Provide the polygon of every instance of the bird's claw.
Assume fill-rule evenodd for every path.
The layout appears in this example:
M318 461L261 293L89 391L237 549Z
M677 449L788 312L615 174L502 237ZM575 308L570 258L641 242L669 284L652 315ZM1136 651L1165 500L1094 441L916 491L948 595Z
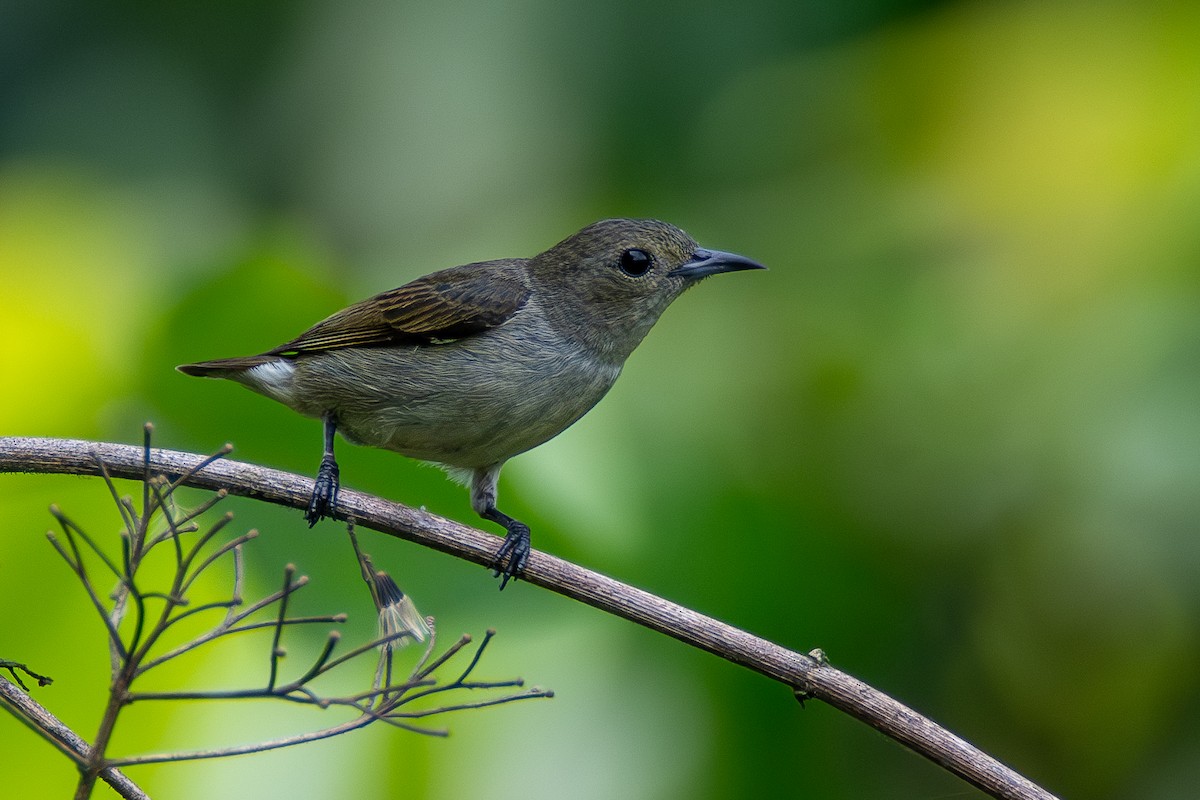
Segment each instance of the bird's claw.
M324 517L332 517L336 508L339 486L339 469L335 460L328 456L323 458L316 478L311 498L305 514L305 518L311 528Z
M530 530L525 524L513 520L505 538L492 562L493 576L501 578L500 587L502 591L509 581L519 579L524 571L529 559L531 549Z

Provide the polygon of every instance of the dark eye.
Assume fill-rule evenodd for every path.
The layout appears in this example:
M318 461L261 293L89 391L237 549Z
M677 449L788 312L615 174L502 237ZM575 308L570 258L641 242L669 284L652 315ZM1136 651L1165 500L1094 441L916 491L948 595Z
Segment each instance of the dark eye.
M645 275L653 265L653 258L643 250L634 248L624 251L621 255L619 262L620 269L629 276L638 277Z

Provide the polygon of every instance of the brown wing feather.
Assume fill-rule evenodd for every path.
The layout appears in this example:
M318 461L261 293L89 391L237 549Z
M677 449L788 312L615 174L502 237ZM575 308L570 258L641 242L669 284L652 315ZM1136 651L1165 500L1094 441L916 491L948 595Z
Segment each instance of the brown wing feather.
M470 264L433 273L349 307L318 323L295 339L272 350L271 354L289 356L310 352L360 346L374 346L392 344L428 344L432 342L462 338L503 324L526 303L529 295L519 260L501 260Z

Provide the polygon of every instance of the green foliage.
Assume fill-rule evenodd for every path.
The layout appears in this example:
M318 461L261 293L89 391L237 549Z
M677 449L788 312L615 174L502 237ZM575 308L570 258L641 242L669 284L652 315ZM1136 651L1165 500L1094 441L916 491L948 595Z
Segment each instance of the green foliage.
M906 701L1064 796L1174 798L1194 793L1198 745L1200 444L1197 299L1200 15L1188 4L774 3L690 6L622 1L588 9L536 0L440 11L403 4L244 4L193 15L137 4L0 11L0 125L1 433L118 438L153 418L163 445L209 451L232 439L237 457L311 474L319 462L320 426L236 387L178 376L175 364L272 346L346 303L435 269L482 258L532 254L599 216L646 215L673 221L708 245L746 254L772 267L759 281L706 282L670 308L609 396L575 428L505 468L505 510L531 524L537 545L797 648L822 647L835 664ZM452 630L477 628L482 608L518 656L494 670L528 669L559 692L560 703L515 709L445 742L392 742L146 775L152 795L321 796L353 789L358 796L732 797L795 794L828 797L941 796L964 788L815 703L801 711L778 686L522 585L500 597L484 571L396 541L367 545ZM79 600L38 539L51 500L86 516L90 495L82 482L0 475L0 606L55 622L23 629L21 652L0 653L52 674L68 723L91 719L98 662L55 663L60 639L93 635L75 616ZM239 520L272 533L262 545L313 575L314 604L358 580L333 524L306 531L298 514L238 503ZM343 483L473 523L465 494L436 471L392 455L340 445ZM10 785L50 796L67 790L44 782L59 757L0 721Z

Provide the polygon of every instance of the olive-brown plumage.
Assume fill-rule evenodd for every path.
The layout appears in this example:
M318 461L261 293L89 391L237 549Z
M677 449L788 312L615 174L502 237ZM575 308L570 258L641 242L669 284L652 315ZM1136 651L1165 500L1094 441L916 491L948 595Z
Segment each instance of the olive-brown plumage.
M684 290L710 274L762 267L738 255L702 249L683 231L660 221L617 219L594 223L532 259L507 259L474 263L433 273L339 311L292 340L259 355L202 362L178 367L184 374L231 379L325 423L325 452L306 518L312 524L335 511L339 474L332 447L335 430L350 441L388 449L438 464L470 486L472 506L483 517L503 525L508 533L494 561L502 587L523 570L530 550L528 527L496 509L496 483L504 461L552 438L585 414L611 388L624 362L666 308Z

